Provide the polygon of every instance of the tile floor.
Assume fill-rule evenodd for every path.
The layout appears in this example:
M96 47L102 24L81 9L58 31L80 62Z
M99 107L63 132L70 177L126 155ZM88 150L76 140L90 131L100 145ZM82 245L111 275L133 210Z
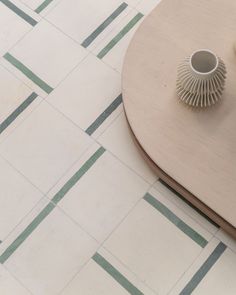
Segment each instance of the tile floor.
M129 131L124 115L121 91L121 70L126 49L135 31L149 12L158 4L160 0L61 0L0 0L0 180L0 295L126 295L165 295L212 294L236 295L236 242L212 222L192 207L156 177L137 150Z

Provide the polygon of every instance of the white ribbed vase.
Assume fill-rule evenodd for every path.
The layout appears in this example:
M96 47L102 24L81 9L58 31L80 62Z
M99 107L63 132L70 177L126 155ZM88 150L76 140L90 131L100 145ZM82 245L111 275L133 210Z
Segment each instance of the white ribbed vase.
M187 58L180 64L178 68L177 81L177 93L179 98L187 104L194 107L206 107L216 103L220 99L222 95L225 84L226 74L226 68L224 62L212 52L210 50L203 49L194 52L191 56Z

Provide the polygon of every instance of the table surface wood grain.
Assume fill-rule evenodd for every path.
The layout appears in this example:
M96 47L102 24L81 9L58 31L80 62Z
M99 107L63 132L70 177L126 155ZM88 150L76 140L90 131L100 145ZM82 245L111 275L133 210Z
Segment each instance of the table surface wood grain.
M236 0L227 0L223 2L219 0L163 0L144 21L136 33L128 49L123 70L123 96L125 109L128 120L134 134L141 146L155 164L173 179L236 228L236 57L233 46L236 41ZM226 87L221 102L209 108L200 110L189 108L177 99L175 87L178 64L195 50L204 48L210 49L224 60L227 68L227 74Z

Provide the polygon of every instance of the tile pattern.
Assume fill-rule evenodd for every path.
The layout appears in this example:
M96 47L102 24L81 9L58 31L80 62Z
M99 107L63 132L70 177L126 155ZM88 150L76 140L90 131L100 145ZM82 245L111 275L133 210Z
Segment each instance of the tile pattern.
M121 71L125 53L133 34L146 16L161 0L155 0L0 0L0 9L0 176L0 294L73 295L77 294L90 295L141 295L236 294L236 242L205 216L164 183L158 179L140 154L132 138L123 109L121 89Z

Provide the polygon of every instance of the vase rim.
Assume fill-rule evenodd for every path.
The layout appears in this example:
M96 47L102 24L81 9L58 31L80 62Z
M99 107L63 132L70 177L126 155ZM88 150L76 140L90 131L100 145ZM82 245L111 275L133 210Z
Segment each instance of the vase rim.
M190 59L190 66L192 71L198 75L205 76L211 75L211 74L215 72L215 71L218 67L219 63L219 60L216 54L212 51L208 49L198 49L191 54ZM213 58L214 56L215 62L214 66L211 70L207 71L200 71L195 68L192 63L193 57L197 55L196 54L200 53L204 53L204 52L211 55Z

